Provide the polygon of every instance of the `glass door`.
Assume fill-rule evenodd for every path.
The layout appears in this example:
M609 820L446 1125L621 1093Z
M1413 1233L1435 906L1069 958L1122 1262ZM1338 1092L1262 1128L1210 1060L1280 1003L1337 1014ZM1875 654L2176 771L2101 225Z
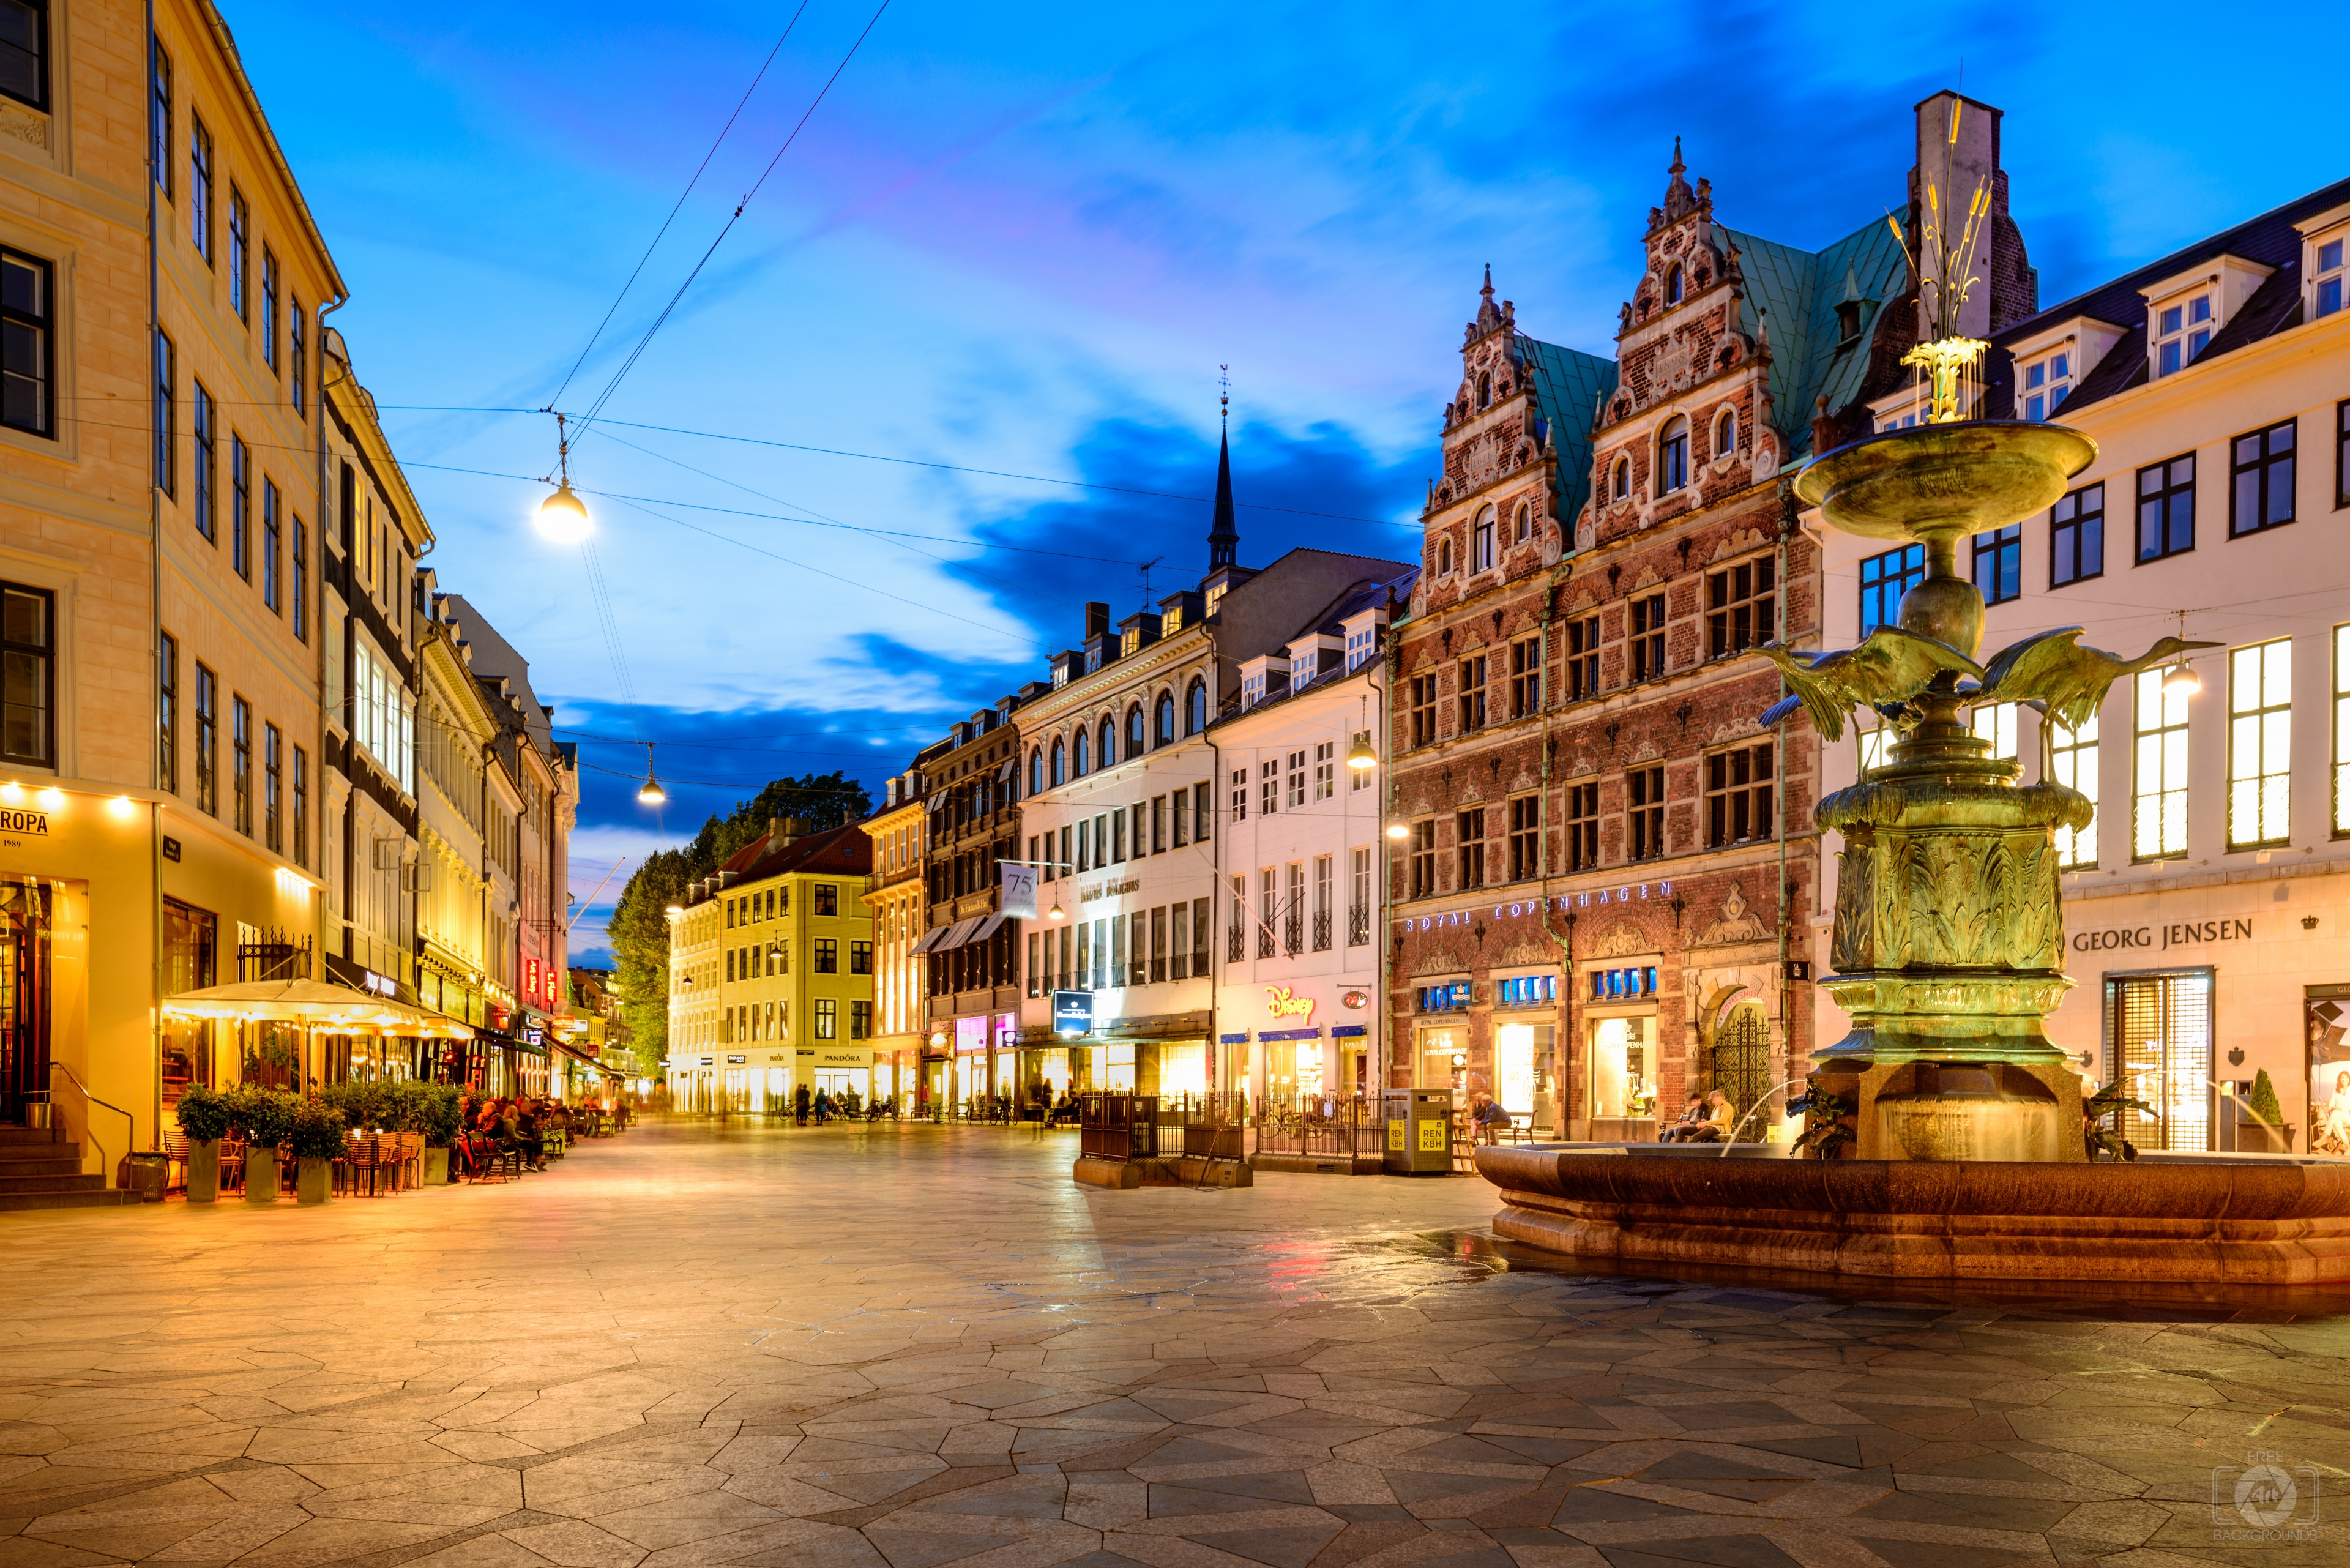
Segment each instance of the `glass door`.
M0 1124L23 1125L28 1121L27 1106L36 1099L46 1099L49 1075L50 890L28 880L0 883Z
M2105 987L2106 1055L2129 1096L2147 1103L2148 1111L2123 1110L2120 1118L2121 1137L2141 1149L2206 1151L2211 1148L2213 1082L2212 971L2201 970L2106 976Z

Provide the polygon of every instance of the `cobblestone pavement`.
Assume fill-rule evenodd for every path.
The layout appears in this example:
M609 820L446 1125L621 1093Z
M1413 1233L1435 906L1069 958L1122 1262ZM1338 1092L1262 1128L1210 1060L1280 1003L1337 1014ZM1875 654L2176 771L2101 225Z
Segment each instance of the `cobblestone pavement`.
M1449 1568L1984 1568L2049 1562L2341 1568L2350 1552L2350 1321L2313 1297L2221 1305L1836 1297L1748 1281L1687 1283L1534 1268L1483 1229L1495 1205L1483 1182L1268 1175L1253 1190L1101 1192L1068 1181L1073 1141L987 1129L730 1130L681 1123L644 1127L516 1184L338 1202L325 1210L167 1207L0 1218L0 1563L781 1564L795 1567L1375 1568L1440 1561Z

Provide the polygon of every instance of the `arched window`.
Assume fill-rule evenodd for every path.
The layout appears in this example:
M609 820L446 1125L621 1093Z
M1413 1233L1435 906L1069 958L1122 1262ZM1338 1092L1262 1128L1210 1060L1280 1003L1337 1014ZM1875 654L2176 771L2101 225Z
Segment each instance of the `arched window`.
M1662 496L1684 487L1689 481L1690 429L1687 418L1676 415L1666 423L1659 440L1658 495Z
M1172 691L1161 691L1155 707L1154 744L1164 746L1176 739L1176 703Z
M1533 510L1529 503L1521 503L1515 510L1511 541L1514 544L1527 543L1533 536Z
M1496 562L1496 519L1494 510L1490 504L1477 514L1471 532L1471 556L1470 568L1471 572L1481 572L1492 569Z
M1138 701L1130 705L1127 714L1124 754L1130 760L1143 753L1146 748L1143 710Z
M1208 721L1208 697L1204 680L1195 677L1188 691L1186 700L1186 734L1198 734L1206 728Z
M1453 552L1451 539L1447 537L1440 541L1437 555L1437 568L1439 576L1449 576L1453 570Z
M1040 792L1043 787L1043 753L1041 748L1031 752L1028 772L1028 793L1033 795Z
M1052 743L1049 778L1052 785L1058 786L1066 781L1065 748L1061 739L1055 738Z
M1106 714L1099 722L1098 733L1099 768L1106 769L1113 765L1118 759L1116 730L1112 719Z
M1665 286L1665 300L1668 305L1676 305L1681 302L1684 296L1684 281L1682 270L1678 264L1669 268Z
M1477 406L1481 410L1491 406L1492 400L1492 383L1490 372L1480 376L1477 385Z
M1719 457L1733 452L1737 445L1737 416L1734 410L1724 409L1717 418L1714 431L1713 455Z
M1628 499L1631 481L1631 469L1627 457L1618 457L1613 467L1610 487L1611 499L1619 501Z
M1087 731L1081 725L1076 732L1073 741L1071 755L1072 762L1070 776L1074 779L1085 777L1088 771L1088 740Z

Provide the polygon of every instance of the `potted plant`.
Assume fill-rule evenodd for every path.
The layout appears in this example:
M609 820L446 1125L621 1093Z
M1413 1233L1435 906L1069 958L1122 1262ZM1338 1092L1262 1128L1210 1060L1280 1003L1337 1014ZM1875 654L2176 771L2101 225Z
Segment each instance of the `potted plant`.
M255 1203L266 1203L277 1200L280 1179L278 1149L290 1132L293 1109L299 1102L290 1094L249 1085L234 1091L231 1096L234 1124L245 1134L246 1145L244 1200Z
M232 1104L228 1096L203 1084L191 1084L178 1103L175 1113L178 1124L191 1143L186 1194L189 1202L213 1202L218 1199L220 1162L219 1143L234 1123Z
M297 1201L305 1205L325 1203L330 1197L332 1163L345 1154L347 1128L343 1113L317 1099L300 1100L291 1109L287 1138L297 1163L296 1189Z
M424 1137L423 1182L428 1186L448 1184L451 1147L460 1128L462 1092L460 1085L442 1084L417 1084L412 1086L410 1128Z

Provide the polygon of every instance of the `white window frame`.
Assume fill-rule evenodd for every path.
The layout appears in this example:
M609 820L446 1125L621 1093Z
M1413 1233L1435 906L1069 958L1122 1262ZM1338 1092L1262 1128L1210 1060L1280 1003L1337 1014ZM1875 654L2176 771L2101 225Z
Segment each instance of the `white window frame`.
M2022 419L2038 421L2053 417L2073 387L2076 367L2074 351L2069 344L2052 352L2043 354L2020 369L2018 379L2018 398Z
M2203 286L2172 296L2148 308L2148 333L2151 376L2158 379L2190 367L2209 344L2220 326L2216 286ZM2167 363L2166 350L2177 349L2177 363Z
M2230 710L2228 846L2230 852L2277 846L2291 838L2292 639L2287 636L2229 650L2229 695Z
M2163 668L2139 671L2133 695L2133 776L2132 857L2143 861L2179 858L2187 854L2189 800L2189 694L2166 692L2162 688Z
M2078 830L2059 826L2054 835L2059 867L2066 870L2095 867L2098 860L2098 838L2095 811L2098 801L2098 715L2091 714L2078 731L2072 731L2050 718L2042 722L2053 726L2049 753L2052 781L2071 788L2089 799L2093 815L2088 826Z

